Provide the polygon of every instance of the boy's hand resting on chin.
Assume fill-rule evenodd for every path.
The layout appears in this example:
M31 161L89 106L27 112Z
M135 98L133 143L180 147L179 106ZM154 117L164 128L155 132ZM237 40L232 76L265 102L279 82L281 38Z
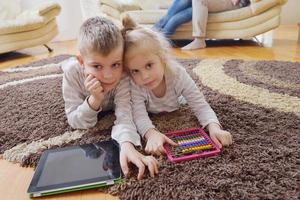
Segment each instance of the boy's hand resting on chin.
M89 74L86 78L84 82L84 85L87 91L89 91L90 95L90 96L88 99L88 103L93 110L98 111L103 100L105 94L103 89L99 80L96 79L93 75Z

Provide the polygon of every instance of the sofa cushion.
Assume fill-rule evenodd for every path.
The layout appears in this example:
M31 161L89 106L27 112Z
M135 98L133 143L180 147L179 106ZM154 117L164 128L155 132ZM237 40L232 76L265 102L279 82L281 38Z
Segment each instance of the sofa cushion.
M159 10L146 10L128 11L121 14L121 18L126 15L128 14L131 18L135 20L136 23L141 24L153 24L157 22L160 18L166 14L167 10L163 10L161 9Z
M172 0L135 0L136 4L140 6L141 8L141 9L145 10L162 9L166 9L170 7L172 3Z
M0 35L2 34L6 34L25 31L36 29L42 26L43 24L43 17L40 16L36 13L38 12L31 12L27 11L29 12L24 12L19 15L16 19L0 21Z
M104 4L113 8L119 11L120 12L122 12L130 10L139 10L141 9L139 5L134 2L136 1L131 0L127 1L121 0L101 0L101 5Z
M20 14L21 10L20 0L3 0L1 1L0 2L0 20L6 20L15 19L18 14Z
M120 16L121 14L119 10L115 9L112 7L106 4L102 4L101 7L100 6L102 12L107 15L113 17L117 19L120 19Z

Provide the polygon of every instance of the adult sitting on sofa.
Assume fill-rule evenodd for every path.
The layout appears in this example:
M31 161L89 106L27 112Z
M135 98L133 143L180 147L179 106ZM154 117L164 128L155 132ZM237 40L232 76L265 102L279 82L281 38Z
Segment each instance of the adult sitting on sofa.
M281 6L286 3L287 0L250 0L251 4L248 6L238 9L228 11L213 13L209 13L208 16L206 30L206 39L249 39L278 27L280 23L280 18ZM123 15L127 14L139 24L148 27L152 27L162 17L166 14L168 9L172 3L172 0L133 0L129 1L119 0L81 0L82 11L84 16L87 17L98 15L103 15L113 21L119 26L121 27L121 20ZM188 22L179 26L174 34L169 37L174 40L181 39L194 39L192 35L192 23Z
M250 0L174 0L172 4L168 10L166 15L159 20L154 26L154 28L160 31L166 35L166 36L174 34L177 27L184 23L188 22L192 20L193 34L192 34L195 39L189 44L181 49L186 50L190 50L202 48L206 47L205 39L208 14L209 12L213 13L227 11L237 9L248 6L250 4Z

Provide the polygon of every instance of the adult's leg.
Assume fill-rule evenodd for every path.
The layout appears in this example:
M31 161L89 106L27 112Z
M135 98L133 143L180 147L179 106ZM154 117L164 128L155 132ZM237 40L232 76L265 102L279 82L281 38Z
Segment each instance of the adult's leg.
M180 12L188 8L192 7L192 0L174 0L172 4L169 8L166 15L159 20L153 27L159 30L165 26L169 20L179 12Z
M233 0L208 0L208 11L213 13L214 12L221 12L225 11L232 10L240 8L242 8L238 5L234 5L232 1Z
M183 24L192 20L192 7L188 8L186 8L186 9L179 12L172 17L170 19L166 24L161 30L164 34L168 36L174 34L175 30L176 32L177 27Z
M189 44L181 49L186 50L190 50L204 48L206 47L205 39L206 33L207 20L208 16L208 12L219 12L241 8L237 5L234 5L231 0L193 0L193 30L193 34L192 34L195 39Z
M206 33L206 29L208 14L208 0L193 0L192 3L193 12L192 17L192 21L193 31L192 35L195 39L190 43L182 48L182 50L191 50L195 49L204 48L206 47L205 38Z

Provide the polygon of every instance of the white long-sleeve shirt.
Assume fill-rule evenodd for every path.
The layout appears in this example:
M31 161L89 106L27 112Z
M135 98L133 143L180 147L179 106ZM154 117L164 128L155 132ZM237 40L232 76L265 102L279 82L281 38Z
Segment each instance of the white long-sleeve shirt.
M203 95L195 83L183 67L175 61L169 64L170 69L165 69L166 92L164 96L159 98L154 95L152 91L144 87L139 86L131 79L131 92L133 104L133 117L137 128L142 137L144 137L145 133L150 129L155 127L149 117L147 112L154 113L167 112L171 112L179 109L180 105L186 102L188 103L201 125L204 127L213 122L220 124L215 113L210 106L206 101Z
M99 112L114 109L116 117L112 131L112 138L119 142L119 144L127 141L139 146L141 145L139 133L138 135L132 116L132 107L130 93L130 78L124 73L120 82L117 87L107 93L104 97L101 107L98 111L91 109L86 99L90 96L84 85L85 76L83 70L78 62L75 58L71 58L62 67L64 73L63 76L63 83L62 87L65 104L65 110L69 125L76 129L86 129L95 126L98 120L97 116Z

